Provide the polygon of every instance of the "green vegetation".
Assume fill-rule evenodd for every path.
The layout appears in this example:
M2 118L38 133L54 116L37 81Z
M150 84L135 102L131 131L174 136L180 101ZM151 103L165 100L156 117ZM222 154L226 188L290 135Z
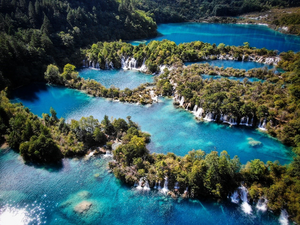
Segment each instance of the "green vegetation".
M298 223L300 222L300 208L299 204L300 198L299 181L300 175L299 171L300 165L299 155L289 166L282 166L276 162L268 162L265 164L258 159L253 160L245 165L241 165L238 157L231 158L226 151L221 152L220 156L215 150L208 154L200 150L193 150L183 157L179 157L172 153L165 154L149 154L143 139L132 135L132 139L125 136L126 140L125 144L113 151L115 161L110 162L110 167L116 177L131 185L138 182L141 178L144 179L143 185L148 182L150 187L154 187L156 181L162 184L167 176L170 190L168 194L174 197L181 195L183 197L202 198L211 198L224 199L233 192L243 182L246 187L248 187L251 200L256 201L260 198L268 198L268 207L275 212L279 213L282 208L286 208L291 218ZM179 182L180 189L175 191L173 188L176 182ZM188 187L188 192L183 191Z
M1 131L0 142L6 141L13 149L20 152L25 161L41 162L46 163L59 161L63 157L68 157L78 155L80 156L85 154L92 148L96 148L119 139L128 139L135 135L141 138L146 142L149 142L150 135L140 131L138 125L131 121L130 117L127 118L128 123L123 119L115 119L111 121L105 116L101 123L92 116L88 117L83 117L78 121L72 119L69 125L63 118L58 119L53 108L50 109L50 114L44 113L41 119L30 112L28 108L24 108L21 104L13 104L9 102L4 91L0 92L0 127Z
M213 0L215 1L199 0L195 1L183 0L179 1L165 0L158 1L154 0L141 0L137 1L137 7L138 7L149 13L154 13L157 23L175 22L179 22L192 20L196 20L202 17L215 16L235 16L251 12L257 12L264 11L268 10L272 8L287 7L291 7L300 6L300 3L297 1L273 0L250 0L252 1L244 0Z
M226 57L227 56L240 61L243 59L246 61L250 59L256 60L260 57L264 58L277 56L277 52L272 50L268 50L264 48L260 49L253 48L248 45L250 44L245 42L243 46L229 46L222 43L217 46L215 44L211 44L198 41L176 45L174 41L164 40L162 41L151 41L148 45L142 44L138 46L133 46L130 44L119 41L120 42L98 42L97 44L93 44L90 49L85 50L85 55L88 61L91 61L95 63L99 63L100 69L105 69L105 65L112 62L115 69L121 68L121 64L122 58L132 57L137 60L137 66L141 66L144 61L148 69L147 73L155 73L159 71L159 66L163 65L174 66L180 66L183 62L202 61L200 60L214 59L218 56Z
M122 90L113 86L109 88L105 88L102 84L94 80L86 80L78 76L78 72L75 71L75 66L67 63L64 67L64 72L60 74L58 68L54 65L50 64L47 68L45 75L45 80L50 83L55 84L63 85L67 87L85 91L85 92L94 96L101 97L109 98L123 102L135 103L146 104L151 104L153 101L150 95L150 90L152 89L147 89L147 84L141 85L133 90L126 88Z
M85 47L94 42L107 40L132 39L145 38L156 35L156 24L150 16L135 7L134 1L128 0L119 2L115 0L98 1L94 2L88 1L61 0L57 1L49 0L43 1L37 0L33 1L25 0L18 0L14 1L2 0L0 6L0 88L10 85L16 86L33 81L43 80L43 74L48 64L52 63L57 65L61 68L68 63L79 64L81 60L80 48Z
M184 96L184 103L183 107L192 110L196 104L199 107L203 108L203 117L209 113L213 113L215 118L222 121L221 117L226 115L239 123L243 117L253 121L257 125L265 119L267 122L266 127L271 135L275 136L285 144L296 146L298 142L297 135L300 135L299 123L300 124L298 85L295 78L299 76L299 72L286 72L280 76L272 75L265 83L257 82L250 82L245 78L243 82L226 79L210 80L200 78L203 73L203 65L194 64L185 68L180 68L171 71L167 71L158 78L157 87L157 92L167 96L171 96L172 92L165 93L165 88L166 84L172 84L169 88L171 91L174 87L174 92L177 97ZM293 74L295 80L292 84L292 77L288 74Z

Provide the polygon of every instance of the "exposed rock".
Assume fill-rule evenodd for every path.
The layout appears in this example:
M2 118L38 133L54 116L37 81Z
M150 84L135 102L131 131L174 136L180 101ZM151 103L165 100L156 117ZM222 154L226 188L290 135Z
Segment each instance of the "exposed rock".
M81 202L74 207L74 211L79 214L81 214L85 213L91 208L92 204L91 202L87 201L83 201Z

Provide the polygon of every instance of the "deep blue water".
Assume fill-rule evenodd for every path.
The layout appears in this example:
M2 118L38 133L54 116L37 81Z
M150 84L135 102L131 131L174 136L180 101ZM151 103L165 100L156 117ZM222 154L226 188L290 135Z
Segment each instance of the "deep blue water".
M264 68L264 67L270 70L274 68L274 66L270 65L263 64L255 62L249 61L251 62L246 61L242 61L224 60L206 60L208 61L192 62L188 62L184 63L186 66L194 64L203 64L207 63L213 66L228 68L230 67L236 69L243 69L247 71L254 68Z
M164 153L171 152L183 156L193 149L201 149L207 152L215 150L220 151L227 150L231 157L238 155L242 163L258 158L265 162L279 160L282 164L289 163L291 159L290 153L290 149L283 145L278 141L252 128L240 127L230 127L226 125L221 125L211 122L197 122L192 114L182 109L178 109L174 107L171 100L161 98L161 103L150 106L144 106L133 104L127 104L109 101L102 98L91 97L83 93L76 90L39 84L34 84L29 86L18 89L15 93L13 102L21 102L33 112L41 117L42 113L49 112L50 106L56 110L59 117L63 117L68 120L73 119L79 119L83 116L88 116L92 115L100 121L101 121L106 114L110 117L126 119L128 115L132 117L132 120L138 123L143 131L147 131L152 135L151 142L148 146L149 150L153 152ZM262 142L262 145L254 148L249 144L249 137Z
M162 24L158 25L158 31L161 35L161 36L146 40L141 40L129 42L135 45L142 43L148 43L153 40L160 40L167 39L173 41L177 44L195 41L200 41L218 45L218 44L222 43L229 45L241 46L245 42L249 42L251 47L263 48L264 47L267 49L278 50L279 52L291 50L298 52L300 49L300 37L293 35L286 35L271 29L266 26L258 25L227 24L191 23L176 23L172 24Z
M103 85L108 88L112 85L123 90L127 87L128 88L133 89L139 86L140 84L149 82L149 83L153 82L153 76L142 73L138 71L130 70L99 70L88 68L89 69L85 69L79 70L79 75L84 78L86 79L90 78L95 80L99 82Z
M220 203L212 201L185 200L179 199L175 200L156 191L142 192L121 183L106 169L108 159L97 157L79 159L64 159L61 166L46 167L35 165L26 165L15 151L0 150L0 174L1 178L0 187L0 225L17 225L30 224L35 225L44 224L48 225L103 224L121 225L144 224L156 225L165 224L169 225L196 224L258 224L278 224L278 218L271 213L258 211L252 204L252 214L248 215L243 212L241 205L232 203L228 200ZM74 212L74 207L82 201L87 201L93 204L87 214L81 216Z

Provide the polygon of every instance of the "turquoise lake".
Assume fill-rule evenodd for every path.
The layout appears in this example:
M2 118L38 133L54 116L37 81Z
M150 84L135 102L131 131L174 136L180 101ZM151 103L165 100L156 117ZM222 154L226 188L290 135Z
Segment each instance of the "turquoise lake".
M172 199L157 191L143 192L127 186L119 182L106 168L108 159L104 159L99 156L88 159L64 159L61 166L46 167L35 165L26 165L15 151L8 151L0 150L0 174L1 178L0 189L0 225L21 225L25 224L36 225L45 224L49 225L102 224L121 225L144 224L156 225L161 224L173 225L192 224L252 224L256 225L263 224L278 224L278 218L271 213L258 211L254 203L252 206L253 212L249 215L242 211L241 205L232 203L228 200L219 203L212 201ZM93 204L88 215L80 216L74 212L74 207L82 201L88 201Z
M40 84L31 84L33 85L18 89L15 93L13 102L21 102L34 113L41 117L43 112L49 112L51 106L56 110L58 117L63 117L67 120L74 119L79 119L83 116L88 116L92 115L100 121L107 115L114 118L125 118L130 115L133 121L138 123L143 131L147 131L152 135L151 142L148 147L151 152L165 153L170 152L183 156L193 149L201 149L207 152L215 150L219 151L226 150L231 157L238 155L242 163L258 158L265 162L270 161L278 160L283 164L289 163L291 159L290 149L274 139L255 129L246 127L238 127L219 124L211 122L197 122L192 114L185 110L173 107L173 99L167 99L161 98L160 103L149 106L145 106L134 104L126 104L117 102L113 102L102 98L91 97L82 92L76 90ZM259 141L263 144L254 148L249 145L249 137Z
M249 61L251 62L246 61L242 61L226 60L206 60L208 61L194 62L187 62L183 64L186 65L186 66L194 64L203 64L207 63L212 66L222 67L227 68L231 68L229 67L236 69L243 69L247 71L251 69L258 68L266 68L269 70L274 68L274 66L270 65L263 64L255 62Z
M93 79L99 82L107 88L108 88L113 85L114 86L123 90L127 88L133 89L144 83L151 83L155 80L153 80L153 75L149 75L133 70L103 70L87 68L79 70L79 75L85 79Z
M169 24L162 24L158 25L158 31L161 35L161 36L145 40L131 41L132 45L137 45L141 43L148 43L153 40L159 40L167 39L173 41L177 44L195 41L200 41L219 45L217 44L223 43L227 45L233 45L238 46L243 45L244 42L249 42L251 47L263 48L277 50L280 52L285 51L292 50L297 52L300 51L300 37L293 35L286 35L271 29L266 26L260 25L229 24L219 24L197 23L171 23Z
M237 224L280 224L280 218L272 213L260 210L256 207L256 203L251 204L252 210L251 214L246 214L243 210L241 203L235 204L228 199L221 202L204 200L180 199L175 200L156 191L142 192L121 183L107 169L107 164L110 159L99 156L88 158L63 159L62 164L47 166L32 164L25 164L19 155L12 150L6 150L0 149L0 225L28 225L45 224L49 225L98 224L139 224L169 225L196 224ZM12 102L21 102L34 113L41 117L42 113L49 112L51 106L56 110L58 117L64 117L68 121L91 115L101 121L105 115L115 118L125 118L129 115L140 125L142 130L151 133L151 141L147 147L152 152L164 153L171 152L182 156L192 149L201 149L207 152L226 150L231 157L238 155L242 163L258 158L265 162L277 160L282 164L287 164L292 160L291 149L283 145L275 139L253 128L223 125L211 122L197 122L192 114L185 110L174 107L172 99L159 98L160 102L151 106L145 106L108 101L102 98L96 98L76 90L42 84L33 84L17 89L13 94ZM300 51L300 38L275 32L265 26L222 24L204 24L187 23L183 24L163 24L158 26L158 31L164 35L156 40L169 39L179 43L200 40L205 42L241 45L247 41L253 46L284 51L291 49L295 51ZM103 71L88 69L79 70L80 76L97 80L107 87L113 85L121 89L126 87L133 88L144 82L152 82L153 76L145 75L135 71L119 71L115 70ZM78 216L73 209L82 201L88 201L92 203L90 213L85 216ZM234 64L230 66L222 62L224 67L240 67L247 70L262 65L246 64ZM253 147L248 143L252 139L262 142L260 146Z

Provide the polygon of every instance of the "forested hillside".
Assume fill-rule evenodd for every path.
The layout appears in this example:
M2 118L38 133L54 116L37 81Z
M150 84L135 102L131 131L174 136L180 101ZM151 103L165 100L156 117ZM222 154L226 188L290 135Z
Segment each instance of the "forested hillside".
M160 23L167 22L177 22L189 20L199 19L200 17L213 16L235 16L246 13L257 11L263 11L268 10L273 7L281 8L282 7L291 7L300 6L300 2L296 0L287 0L289 1L281 0L237 0L139 0L138 7L146 11L155 14L156 22Z
M147 16L143 11L136 9L133 1L127 0L119 3L115 0L97 1L51 0L2 0L0 6L0 89L12 83L16 86L32 80L38 80L43 79L43 74L46 69L46 65L50 63L54 63L60 66L64 65L69 62L75 63L80 57L80 48L100 40L111 40L144 38L156 35L156 24L151 17Z

